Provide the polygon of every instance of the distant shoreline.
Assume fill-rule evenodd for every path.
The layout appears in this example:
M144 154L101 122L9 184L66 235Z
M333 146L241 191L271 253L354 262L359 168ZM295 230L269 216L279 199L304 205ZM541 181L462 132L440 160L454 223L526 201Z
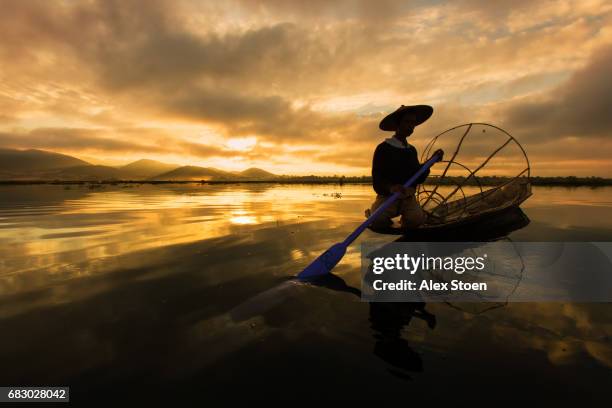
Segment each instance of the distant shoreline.
M241 179L197 180L0 180L0 185L107 185L130 184L149 184L153 185L162 184L314 184L333 184L337 185L350 184L371 184L371 178L366 176L356 177L321 176L303 176L295 177L287 176L271 179ZM597 177L569 177L531 177L531 184L535 186L599 187L612 186L612 179ZM470 186L494 186L510 180L508 177L490 176L488 177L479 177L478 181L470 180L463 185ZM447 177L441 182L434 177L428 179L427 185L452 185L461 182L464 178L458 177Z
M307 175L303 176L274 174L262 169L253 167L237 172L221 170L216 168L164 163L148 159L140 159L123 166L117 167L91 164L78 158L55 152L34 149L22 150L0 148L0 185L34 185L38 184L77 185L87 184L91 189L106 185L169 184L186 184L190 183L209 184L238 184L245 183L260 184L264 183L281 184L330 184L334 185L353 184L371 184L371 177L367 175L357 176L348 176L337 174L327 176ZM597 177L558 176L554 177L531 177L531 183L536 186L567 186L571 187L586 186L594 187L605 186L612 186L612 178ZM464 177L456 176L440 178L432 174L427 180L427 184L434 185L497 186L512 180L505 176L476 176L466 181Z

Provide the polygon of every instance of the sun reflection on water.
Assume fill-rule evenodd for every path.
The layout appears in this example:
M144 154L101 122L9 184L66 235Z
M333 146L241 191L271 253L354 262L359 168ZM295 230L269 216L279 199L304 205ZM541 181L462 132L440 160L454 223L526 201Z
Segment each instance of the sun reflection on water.
M60 186L2 186L3 201L0 205L0 276L37 271L42 274L73 275L76 263L126 254L142 250L222 237L241 233L254 228L265 228L326 218L338 219L341 207L356 205L360 208L369 200L370 192L368 186L354 186L344 200L333 200L329 198L338 186L222 185L200 185L195 183L186 185L140 186L125 188L108 186L103 190L92 191L83 186L65 190ZM0 285L0 294L19 289L11 285Z
M248 225L257 224L258 222L256 217L252 216L245 215L242 215L238 216L234 216L229 218L229 222L233 224L244 225Z
M197 301L187 305L206 303L206 307L214 307L214 297L200 303L202 282L209 294L222 293L217 300L225 311L227 294L232 295L230 282L241 282L250 287L255 281L250 276L292 276L332 244L345 236L363 220L363 211L373 199L372 187L365 185L332 186L266 185L141 185L127 188L116 186L94 191L77 187L67 190L60 186L0 186L0 296L24 294L22 303L5 304L0 317L46 306L72 302L95 293L97 287L112 293L136 269L135 279L173 275L182 300L185 286L193 285ZM512 339L513 348L542 352L555 365L567 365L587 354L604 366L611 367L609 312L578 305L513 305L486 316L488 321L461 313L444 313L435 336L425 337L425 331L406 331L406 338L416 344L427 342L428 347L446 350L463 336L471 341L473 326L478 324L487 329L492 341ZM534 189L534 195L525 205L534 225L580 227L612 230L612 220L601 215L612 206L612 189ZM334 272L354 288L360 285L360 245L351 246ZM330 319L328 326L333 328L335 313L315 313L317 319ZM108 279L86 280L87 276L109 274ZM359 240L373 240L376 236L367 230ZM359 314L343 321L363 321L365 316ZM158 298L153 302L143 302L137 306L148 309ZM351 310L361 313L361 305L356 301ZM326 291L323 299L333 299L333 291ZM589 202L597 203L586 211ZM341 199L333 198L341 190ZM327 302L315 302L326 307Z

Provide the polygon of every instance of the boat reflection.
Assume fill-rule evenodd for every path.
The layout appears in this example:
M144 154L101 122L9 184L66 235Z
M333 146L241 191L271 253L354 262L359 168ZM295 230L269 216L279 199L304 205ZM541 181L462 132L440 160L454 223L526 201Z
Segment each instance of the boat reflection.
M418 352L414 351L409 342L403 336L403 331L408 328L414 318L424 321L430 330L435 330L437 323L436 316L427 310L425 302L369 302L369 317L370 327L374 341L373 354L389 365L388 371L393 375L399 378L411 380L410 373L420 372L424 370L422 357ZM460 240L478 242L491 241L507 239L509 234L525 227L530 221L519 207L513 207L495 217L486 224L463 231L454 230L443 236L427 236L430 242ZM350 293L361 298L361 290L347 284L340 276L331 273L309 280L310 284L327 288L335 291ZM469 308L463 308L462 304L453 303L448 305L453 308L470 313L480 314L493 309L505 306L506 304L495 304L493 308L488 303L475 308L471 303ZM396 240L377 249L376 253L385 253L385 248L390 248L396 242L407 242L425 238L421 236L413 236L405 235ZM369 281L372 274L371 268L364 277L364 281Z

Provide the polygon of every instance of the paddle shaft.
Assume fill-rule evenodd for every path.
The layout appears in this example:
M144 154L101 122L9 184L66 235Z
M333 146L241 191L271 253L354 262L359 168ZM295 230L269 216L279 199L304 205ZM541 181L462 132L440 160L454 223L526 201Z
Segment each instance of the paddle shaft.
M347 248L369 225L373 221L395 201L402 194L397 192L392 195L354 231L343 241L333 245L311 263L301 272L297 276L298 279L303 280L311 279L325 275L331 272L331 271L345 255ZM438 155L435 155L426 162L420 168L404 185L404 187L409 187L428 169L436 162L442 158Z
M362 224L345 239L342 244L348 247L371 223L382 213L389 208L391 204L399 198L402 193L400 192L395 192L362 223ZM436 154L426 161L416 173L403 185L405 188L410 186L426 171L434 164L440 160L440 156Z

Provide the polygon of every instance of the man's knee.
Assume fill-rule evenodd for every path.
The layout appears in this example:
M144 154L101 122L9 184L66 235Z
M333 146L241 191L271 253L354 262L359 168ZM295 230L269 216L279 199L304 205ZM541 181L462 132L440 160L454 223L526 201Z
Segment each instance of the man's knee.
M402 228L407 229L412 229L417 228L425 223L426 219L425 215L421 212L415 212L412 214L406 214L402 216L401 223Z
M416 228L422 225L426 222L427 216L424 210L415 202L409 205L407 209L406 207L402 213L401 223L402 227L407 229Z
M384 211L375 218L370 225L371 227L378 228L386 228L391 227L393 223L392 218L398 215L397 212L397 208L393 205L392 205ZM370 214L375 212L385 201L385 197L380 197L380 195L372 205L370 210Z
M377 218L373 220L370 226L374 228L386 228L391 227L393 223L392 219L393 218L385 215L386 214L382 214L377 217Z

